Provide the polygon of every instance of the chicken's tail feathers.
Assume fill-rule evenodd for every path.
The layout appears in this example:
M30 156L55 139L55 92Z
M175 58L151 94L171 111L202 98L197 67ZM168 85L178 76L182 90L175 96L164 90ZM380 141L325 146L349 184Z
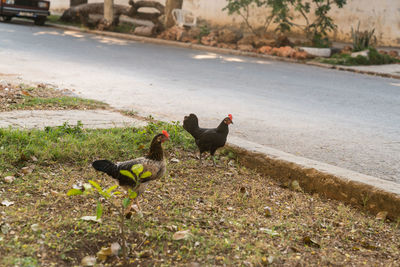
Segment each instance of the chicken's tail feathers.
M108 160L97 160L92 163L93 168L97 170L105 173L115 178L117 177L118 171L117 165Z
M185 116L183 122L183 128L188 132L195 138L197 138L197 131L199 128L198 119L196 115L192 113L188 116Z

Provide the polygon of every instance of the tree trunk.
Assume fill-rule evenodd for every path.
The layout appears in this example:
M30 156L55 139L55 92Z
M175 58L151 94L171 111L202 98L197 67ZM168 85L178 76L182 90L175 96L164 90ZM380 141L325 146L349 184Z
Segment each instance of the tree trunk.
M104 0L104 14L105 24L108 26L112 24L113 23L114 15L113 0Z
M175 25L175 22L172 16L172 10L176 8L179 9L181 9L182 8L183 0L167 0L165 6L165 27L168 28L169 28Z

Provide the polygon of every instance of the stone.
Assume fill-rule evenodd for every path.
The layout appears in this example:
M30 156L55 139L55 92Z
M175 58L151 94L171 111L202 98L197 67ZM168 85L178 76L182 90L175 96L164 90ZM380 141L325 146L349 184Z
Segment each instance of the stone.
M356 58L354 57L361 56L368 57L369 55L369 50L363 50L363 51L351 53L351 57Z
M238 36L234 31L227 29L223 29L219 31L218 32L218 36L217 41L221 43L234 43L238 40Z
M256 37L255 39L254 37L253 45L257 48L259 48L265 46L272 46L272 47L276 45L276 41L273 39L269 39Z
M157 37L161 39L170 40L178 40L178 38L181 38L182 34L182 33L184 30L184 29L177 26L175 26L166 30L159 35Z
M139 26L135 28L134 33L136 35L148 37L153 36L154 30L154 26L149 27L147 26Z
M217 42L213 36L207 35L209 36L204 36L201 38L201 42L203 45L212 46L216 46L217 44Z
M391 50L391 52L390 50L388 54L392 57L393 57L397 58L399 55L399 53L397 51L393 50Z
M341 51L340 53L343 54L351 54L352 52L352 47L350 46L345 46Z
M291 57L292 55L295 51L292 47L288 46L286 46L278 48L278 50L277 55L283 57Z
M265 54L270 54L272 50L272 47L270 46L264 46L260 47L257 51L260 53Z
M300 60L306 60L304 59L312 58L312 56L311 56L304 51L294 51L294 52L291 56L292 58Z
M192 27L188 32L188 36L192 38L196 39L200 36L201 32L201 29L197 27Z
M238 47L240 45L253 45L255 40L256 40L257 37L254 35L246 35L242 37L237 43Z
M282 35L280 36L276 39L276 46L280 47L283 46L292 46L294 45L289 39L287 36Z
M218 48L229 49L235 49L237 48L236 44L233 44L229 43L231 44L223 43L218 43L217 46Z
M239 50L247 52L251 52L255 49L254 48L251 44L242 44L237 46Z

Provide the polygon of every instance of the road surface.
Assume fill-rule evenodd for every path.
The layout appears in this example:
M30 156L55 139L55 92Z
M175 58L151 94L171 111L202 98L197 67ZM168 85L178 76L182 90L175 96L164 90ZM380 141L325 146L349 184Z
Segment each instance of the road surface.
M201 126L215 126L230 112L233 116L234 125L230 127L232 135L293 154L392 181L400 182L400 81L391 79L326 69L305 65L226 55L173 47L135 42L45 27L37 27L28 22L0 23L0 73L17 74L28 80L55 84L62 88L74 89L82 96L104 101L116 107L136 111L143 115L152 114L158 119L182 121L184 115L192 112L198 115Z

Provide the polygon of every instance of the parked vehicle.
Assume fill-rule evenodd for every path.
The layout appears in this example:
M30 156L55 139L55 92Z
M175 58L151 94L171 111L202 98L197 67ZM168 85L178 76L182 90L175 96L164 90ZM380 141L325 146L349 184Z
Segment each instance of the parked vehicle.
M36 25L44 25L48 15L50 15L49 9L50 7L50 2L41 0L0 0L0 17L2 17L4 21L10 21L14 17L20 17L24 18L33 19Z

